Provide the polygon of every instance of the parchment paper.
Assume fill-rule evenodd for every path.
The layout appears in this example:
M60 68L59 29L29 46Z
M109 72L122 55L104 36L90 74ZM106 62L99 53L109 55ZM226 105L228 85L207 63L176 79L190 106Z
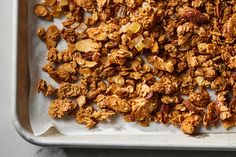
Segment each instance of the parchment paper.
M52 126L56 127L57 130L63 134L69 135L84 134L120 134L127 133L125 134L146 133L171 133L180 134L181 132L177 127L169 125L168 126L156 123L151 123L150 127L142 127L135 123L129 123L125 122L121 116L117 116L113 118L110 122L98 124L96 128L88 130L84 125L77 124L74 119L70 117L66 117L62 119L57 120L53 119L48 116L48 108L51 100L47 97L43 96L43 94L38 94L36 90L36 85L39 80L43 79L50 83L56 87L59 85L52 79L48 76L49 75L41 70L46 61L47 50L45 44L37 37L36 32L37 27L44 27L46 28L53 23L41 19L35 16L33 10L34 5L41 2L38 0L32 0L28 2L28 37L29 63L31 83L29 99L29 110L30 120L33 131L36 136L40 135L44 133ZM225 129L221 126L210 130L207 130L202 127L200 132L207 133L226 133ZM54 23L61 29L63 25L61 23L62 19L54 19ZM66 48L65 42L61 41L58 46L59 50ZM233 128L227 132L236 132L236 128ZM212 95L212 99L214 99L214 93L209 93Z

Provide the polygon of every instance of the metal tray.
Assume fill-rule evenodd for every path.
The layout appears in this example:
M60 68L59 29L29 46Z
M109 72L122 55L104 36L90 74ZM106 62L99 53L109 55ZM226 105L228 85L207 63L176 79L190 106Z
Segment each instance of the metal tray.
M182 134L158 133L130 134L104 134L100 135L92 134L72 136L65 135L58 133L55 129L51 128L48 132L41 136L34 136L31 127L28 114L28 98L30 82L28 66L27 35L28 31L27 24L27 0L14 1L13 28L14 42L13 40L12 69L12 98L13 112L13 122L18 133L27 141L36 145L49 146L81 147L94 147L127 148L140 148L145 149L149 148L156 149L193 149L216 150L236 150L236 133L214 134L206 134L196 137L192 137Z

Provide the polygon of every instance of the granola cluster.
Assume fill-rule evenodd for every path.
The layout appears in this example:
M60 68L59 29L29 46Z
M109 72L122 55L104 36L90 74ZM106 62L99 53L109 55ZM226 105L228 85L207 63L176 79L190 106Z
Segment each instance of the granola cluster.
M36 90L54 98L47 113L54 118L61 118L66 114L73 116L78 123L85 124L87 128L92 128L100 122L104 122L116 115L123 115L126 122L136 122L143 126L147 126L152 122L175 125L185 133L191 135L197 133L198 128L202 125L208 129L221 123L227 129L236 125L236 19L236 0L230 0L112 0L44 0L43 3L35 5L34 9L36 16L51 21L55 18L65 17L61 31L56 25L52 25L47 28L38 28L37 33L38 37L46 43L48 63L42 69L59 84L60 88L56 89L41 79ZM68 45L66 49L59 51L56 46L61 40L65 40ZM209 90L215 93L216 99L210 98Z

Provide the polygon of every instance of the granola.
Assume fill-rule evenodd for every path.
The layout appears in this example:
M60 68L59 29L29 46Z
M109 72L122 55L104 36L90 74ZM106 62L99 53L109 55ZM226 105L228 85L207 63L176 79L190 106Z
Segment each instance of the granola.
M50 105L48 114L54 118L62 118L67 113L74 116L77 123L86 125L87 128L92 128L101 122L108 122L112 116L123 114L126 122L136 122L143 126L148 126L152 122L175 125L187 134L195 134L202 125L206 128L213 127L221 123L227 129L236 125L236 72L236 5L235 1L228 1L218 0L214 1L196 0L192 1L184 0L177 1L171 0L161 1L144 0L44 0L44 3L34 5L34 14L42 19L51 21L55 18L65 18L62 22L63 29L53 24L46 29L41 27L37 29L37 35L46 46L48 50L47 55L47 63L42 70L60 85L56 89L44 80L40 80L37 86L37 91L42 93L46 96L56 97ZM63 50L56 48L61 38L67 43L67 48ZM216 100L209 95L210 90L215 92Z
M49 108L48 112L49 116L53 117L54 118L62 118L65 114L66 113L70 112L76 109L77 105L77 103L71 100L66 99L60 100L62 99L56 99L52 101Z
M201 116L197 115L193 115L193 116L188 117L183 121L181 125L181 129L184 133L189 134L194 134L201 121Z
M38 83L37 88L38 93L41 92L43 92L45 96L50 96L54 95L57 91L58 90L54 88L51 84L46 84L48 83L44 80L40 80Z

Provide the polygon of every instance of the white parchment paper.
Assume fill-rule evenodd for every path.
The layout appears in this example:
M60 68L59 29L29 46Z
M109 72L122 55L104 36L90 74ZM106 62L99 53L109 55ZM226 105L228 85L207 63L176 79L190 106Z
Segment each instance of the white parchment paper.
M118 134L125 133L129 134L142 133L173 133L178 134L182 132L174 126L168 126L160 124L155 123L151 123L150 127L142 127L134 123L129 123L125 122L121 116L117 116L110 121L110 122L98 124L96 128L88 130L85 126L80 124L76 123L74 119L70 117L66 117L62 119L57 120L53 119L48 116L48 108L51 100L47 97L43 96L43 94L38 94L36 90L36 85L39 80L43 79L57 87L59 86L55 81L48 76L49 75L41 70L46 61L47 50L45 44L37 37L36 32L37 27L44 27L46 28L53 23L42 19L35 16L33 12L33 8L35 4L40 3L40 0L32 0L28 2L28 41L29 59L29 63L31 83L29 101L29 110L30 120L33 131L36 136L44 133L52 126L56 127L58 131L62 133L67 135L86 134L103 134L107 133L112 134ZM225 129L221 127L217 127L210 130L206 130L203 128L201 128L201 132L206 133L210 132L213 133L224 133ZM61 19L54 19L54 23L61 29L62 28ZM60 49L66 48L66 44L61 41L58 46L59 50ZM236 132L236 128L230 130L227 132Z

